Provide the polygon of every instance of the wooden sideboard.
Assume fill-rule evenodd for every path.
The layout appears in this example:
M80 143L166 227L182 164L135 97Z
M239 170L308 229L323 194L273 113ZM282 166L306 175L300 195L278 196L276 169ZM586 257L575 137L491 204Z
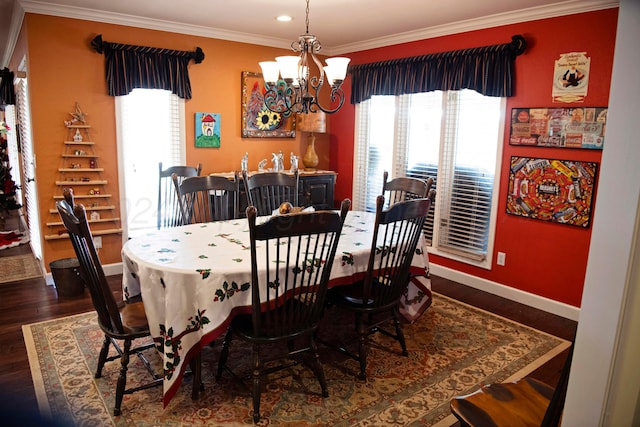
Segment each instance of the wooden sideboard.
M334 209L334 190L336 181L337 173L333 171L323 170L309 171L299 170L299 204L304 207L312 206L317 210L330 209ZM239 215L244 217L248 203L244 185L241 181L240 185L239 210ZM210 175L224 176L232 179L233 173L214 173ZM260 172L253 171L248 174L258 173ZM242 176L239 176L240 180L242 180Z

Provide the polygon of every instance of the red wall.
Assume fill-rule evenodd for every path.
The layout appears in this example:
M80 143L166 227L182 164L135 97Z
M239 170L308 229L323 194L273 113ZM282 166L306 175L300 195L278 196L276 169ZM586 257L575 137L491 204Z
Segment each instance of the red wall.
M516 79L515 96L508 98L506 112L508 118L512 108L520 107L585 106L606 106L608 102L618 12L618 8L509 25L348 54L354 64L509 42L512 35L521 34L526 38L528 45L525 53L516 59ZM496 266L495 261L490 271L433 255L429 259L434 263L557 301L579 307L581 300L591 234L592 230L507 215L505 211L508 183L509 161L511 156L528 156L601 162L601 150L587 150L519 147L508 145L510 120L506 120L494 251L507 253L506 266ZM588 94L582 104L553 104L551 96L554 65L560 54L570 52L585 52L591 59ZM336 200L351 196L353 172L354 105L348 104L331 118L331 168L338 172ZM345 83L347 100L350 95L350 79Z

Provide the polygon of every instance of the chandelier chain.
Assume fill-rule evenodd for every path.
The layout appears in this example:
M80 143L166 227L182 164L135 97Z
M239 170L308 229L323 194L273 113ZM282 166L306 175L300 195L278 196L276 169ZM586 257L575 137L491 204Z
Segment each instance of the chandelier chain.
M305 14L306 12L306 18L305 22L306 26L306 34L309 34L309 0L306 0L306 9Z

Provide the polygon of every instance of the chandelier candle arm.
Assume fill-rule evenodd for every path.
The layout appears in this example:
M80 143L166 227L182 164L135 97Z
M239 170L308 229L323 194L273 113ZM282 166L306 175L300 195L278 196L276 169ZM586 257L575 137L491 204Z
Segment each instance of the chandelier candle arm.
M278 56L275 61L259 62L265 83L264 104L271 111L287 115L294 113L305 113L321 111L330 114L337 112L344 103L344 93L341 88L346 75L350 58L340 57L326 58L326 66L315 56L321 49L321 45L315 36L309 33L309 0L306 0L306 33L290 44L292 49L299 56ZM338 105L334 108L323 107L319 102L318 96L326 80L330 88L330 101ZM312 75L312 63L319 75ZM285 89L281 87L280 81L284 81Z

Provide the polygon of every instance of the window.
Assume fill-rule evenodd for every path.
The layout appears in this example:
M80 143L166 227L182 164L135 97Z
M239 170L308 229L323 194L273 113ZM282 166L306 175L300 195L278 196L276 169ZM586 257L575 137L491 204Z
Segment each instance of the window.
M436 202L425 223L425 236L433 253L490 269L498 183L495 177L499 175L502 130L504 125L504 98L484 96L470 90L444 92L439 91L399 96L374 96L356 106L356 144L353 195L355 209L375 210L375 197L381 193L383 172L387 169L392 177L401 176L424 178L433 177L437 193Z
M186 164L184 128L184 100L168 91L153 89L135 89L128 95L116 97L116 112L118 136L118 152L119 158L121 206L125 239L142 234L147 231L157 229L158 163L163 162L163 169L175 165L182 165Z

